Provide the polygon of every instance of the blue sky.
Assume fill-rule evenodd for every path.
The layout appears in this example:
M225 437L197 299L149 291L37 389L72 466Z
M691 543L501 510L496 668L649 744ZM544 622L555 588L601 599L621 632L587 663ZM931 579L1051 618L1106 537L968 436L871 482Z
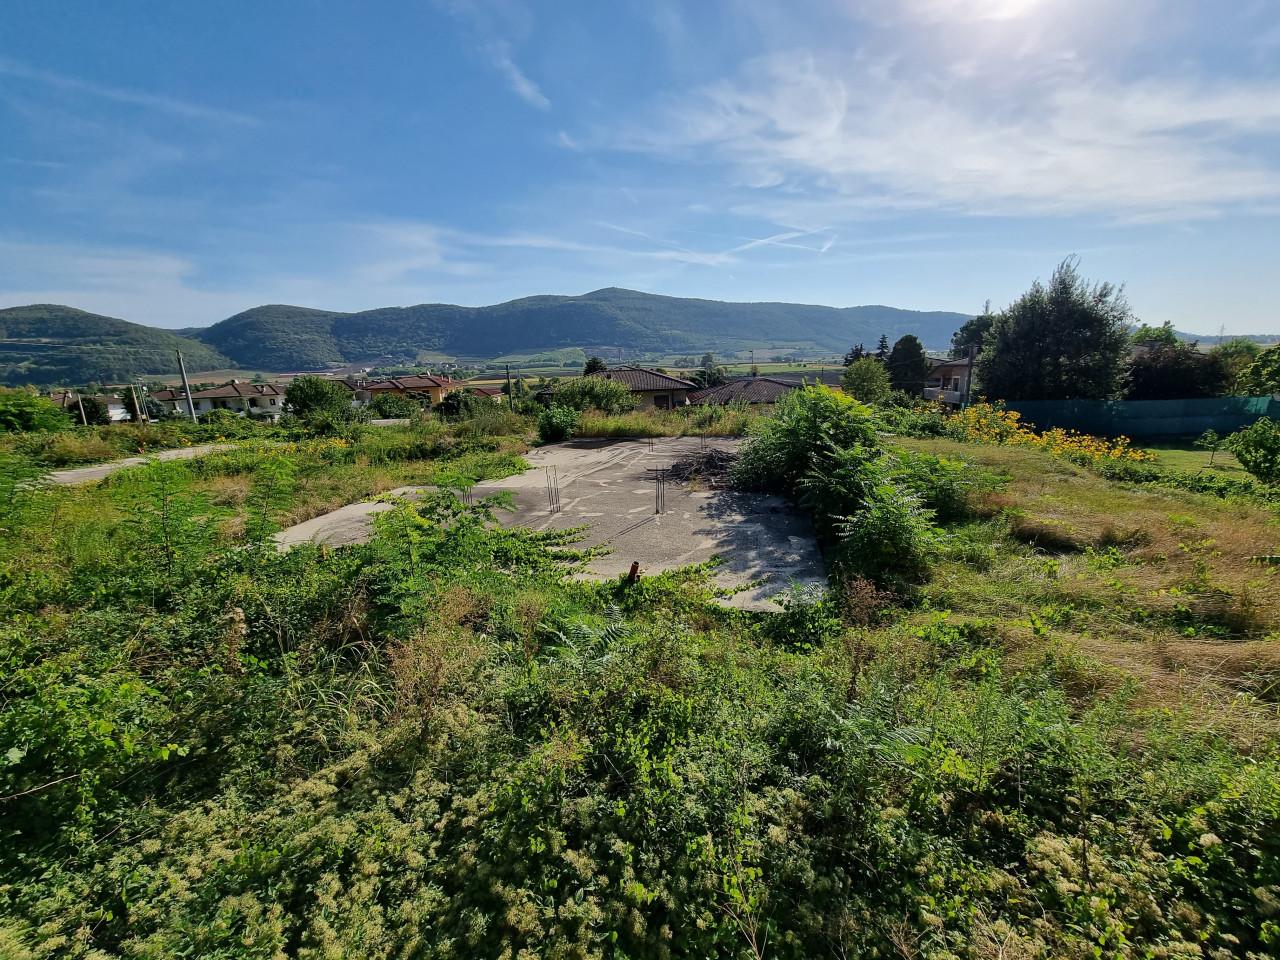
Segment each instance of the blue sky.
M0 305L54 301L160 326L206 325L255 304L281 301L343 310L431 301L484 304L536 293L578 293L613 285L684 296L977 311L988 297L999 308L1073 252L1087 276L1124 283L1140 317L1203 333L1280 332L1280 2L1255 0L1218 4L1185 0L595 0L420 0L416 2L43 2L7 5L0 31Z

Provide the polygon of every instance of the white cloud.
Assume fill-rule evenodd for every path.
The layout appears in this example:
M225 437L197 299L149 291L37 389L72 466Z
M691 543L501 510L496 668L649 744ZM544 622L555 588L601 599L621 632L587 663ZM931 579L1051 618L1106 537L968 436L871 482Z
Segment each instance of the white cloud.
M811 207L826 197L847 215L860 209L940 208L971 213L1012 215L1098 213L1119 217L1197 217L1237 205L1280 198L1280 171L1249 148L1249 136L1280 131L1280 83L1267 80L1222 82L1212 86L1154 78L1124 83L1067 60L1018 66L1006 60L977 71L927 65L910 56L824 56L805 50L779 52L754 60L735 77L710 85L666 110L657 121L623 134L623 146L694 161L706 158L728 163L739 186L766 194L791 189L797 196L775 200L778 209Z

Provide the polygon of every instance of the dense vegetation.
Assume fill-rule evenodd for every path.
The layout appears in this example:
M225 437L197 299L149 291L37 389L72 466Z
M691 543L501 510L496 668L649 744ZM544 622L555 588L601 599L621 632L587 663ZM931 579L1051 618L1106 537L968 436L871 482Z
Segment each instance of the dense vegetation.
M1274 708L1277 583L1246 559L1272 548L1275 524L1261 508L1149 488L1132 492L1077 465L1051 445L901 438L932 431L924 410L875 411L825 390L805 390L760 422L739 466L740 482L801 495L838 563L830 594L796 594L779 614L744 614L717 606L702 570L602 585L577 581L571 536L504 529L489 522L501 505L442 493L383 514L371 544L276 553L270 532L338 504L413 481L455 486L518 469L519 440L490 433L529 426L487 407L480 421L418 417L412 426L245 447L187 463L151 465L78 490L9 482L0 511L0 955L19 957L531 957L1265 957L1280 949L1280 786Z
M182 349L189 372L229 367L229 361L210 346L169 332L58 305L36 305L0 309L0 384L64 385L91 382L131 382L135 377L174 374L178 372L175 350Z
M991 399L1026 400L1117 399L1121 396L1125 383L1133 315L1121 288L1108 283L1091 284L1080 275L1076 258L1069 258L1058 265L1047 285L1037 280L1027 292L994 317L984 335L975 371L980 392Z

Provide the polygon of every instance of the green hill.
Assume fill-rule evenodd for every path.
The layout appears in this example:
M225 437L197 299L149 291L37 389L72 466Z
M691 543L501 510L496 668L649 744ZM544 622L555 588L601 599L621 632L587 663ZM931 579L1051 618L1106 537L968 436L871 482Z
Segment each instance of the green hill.
M780 303L740 303L667 297L610 287L580 296L534 296L485 307L427 304L345 313L288 305L254 307L204 329L160 330L59 305L34 305L0 310L0 383L45 385L124 380L176 373L175 349L182 349L190 372L232 367L281 372L371 361L412 363L423 351L478 358L579 349L661 354L714 352L723 354L750 349L839 353L860 341L871 347L883 332L892 339L913 332L929 347L943 349L967 316L959 313L910 311L883 306L833 307Z
M485 357L567 348L618 348L631 352L727 352L750 349L842 351L859 341L872 345L882 332L894 339L907 333L917 334L929 348L943 349L967 315L949 312L921 312L882 306L840 308L786 303L737 303L661 296L610 287L580 296L536 296L480 308L431 304L342 313L283 305L258 306L194 334L242 367L282 370L311 368L333 363L411 359L425 349L457 356Z
M127 381L138 376L171 374L178 371L175 351L181 348L189 371L209 370L230 366L228 359L206 344L162 330L59 305L44 304L0 309L0 383L50 385Z

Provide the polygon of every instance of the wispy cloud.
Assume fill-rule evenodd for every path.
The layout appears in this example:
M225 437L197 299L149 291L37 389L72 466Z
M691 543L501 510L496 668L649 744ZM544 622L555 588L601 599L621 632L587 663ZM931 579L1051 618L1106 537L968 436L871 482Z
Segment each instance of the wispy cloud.
M1280 83L1265 80L1225 82L1212 86L1156 79L1127 84L1102 78L1057 83L1031 73L1021 85L992 87L989 77L920 72L917 64L863 54L840 62L806 50L775 53L749 63L739 76L708 86L672 108L655 124L629 131L622 142L631 148L693 160L710 158L729 163L740 186L763 191L800 183L808 193L838 197L845 206L937 207L974 213L1017 214L1205 215L1229 206L1280 197L1280 171L1249 149L1248 136L1280 130Z
M534 81L529 78L511 58L510 45L505 41L495 41L486 45L485 52L493 65L507 81L510 87L522 100L541 110L549 110L552 104Z
M33 83L65 92L98 98L163 113L184 119L252 126L260 124L259 118L243 112L223 109L172 97L116 86L93 83L60 73L36 68L12 59L0 57L0 76Z
M472 35L479 51L505 80L512 91L529 105L541 110L550 110L551 103L539 86L515 61L513 51L513 36L528 32L531 17L527 9L516 0L437 0L437 5L457 19Z

